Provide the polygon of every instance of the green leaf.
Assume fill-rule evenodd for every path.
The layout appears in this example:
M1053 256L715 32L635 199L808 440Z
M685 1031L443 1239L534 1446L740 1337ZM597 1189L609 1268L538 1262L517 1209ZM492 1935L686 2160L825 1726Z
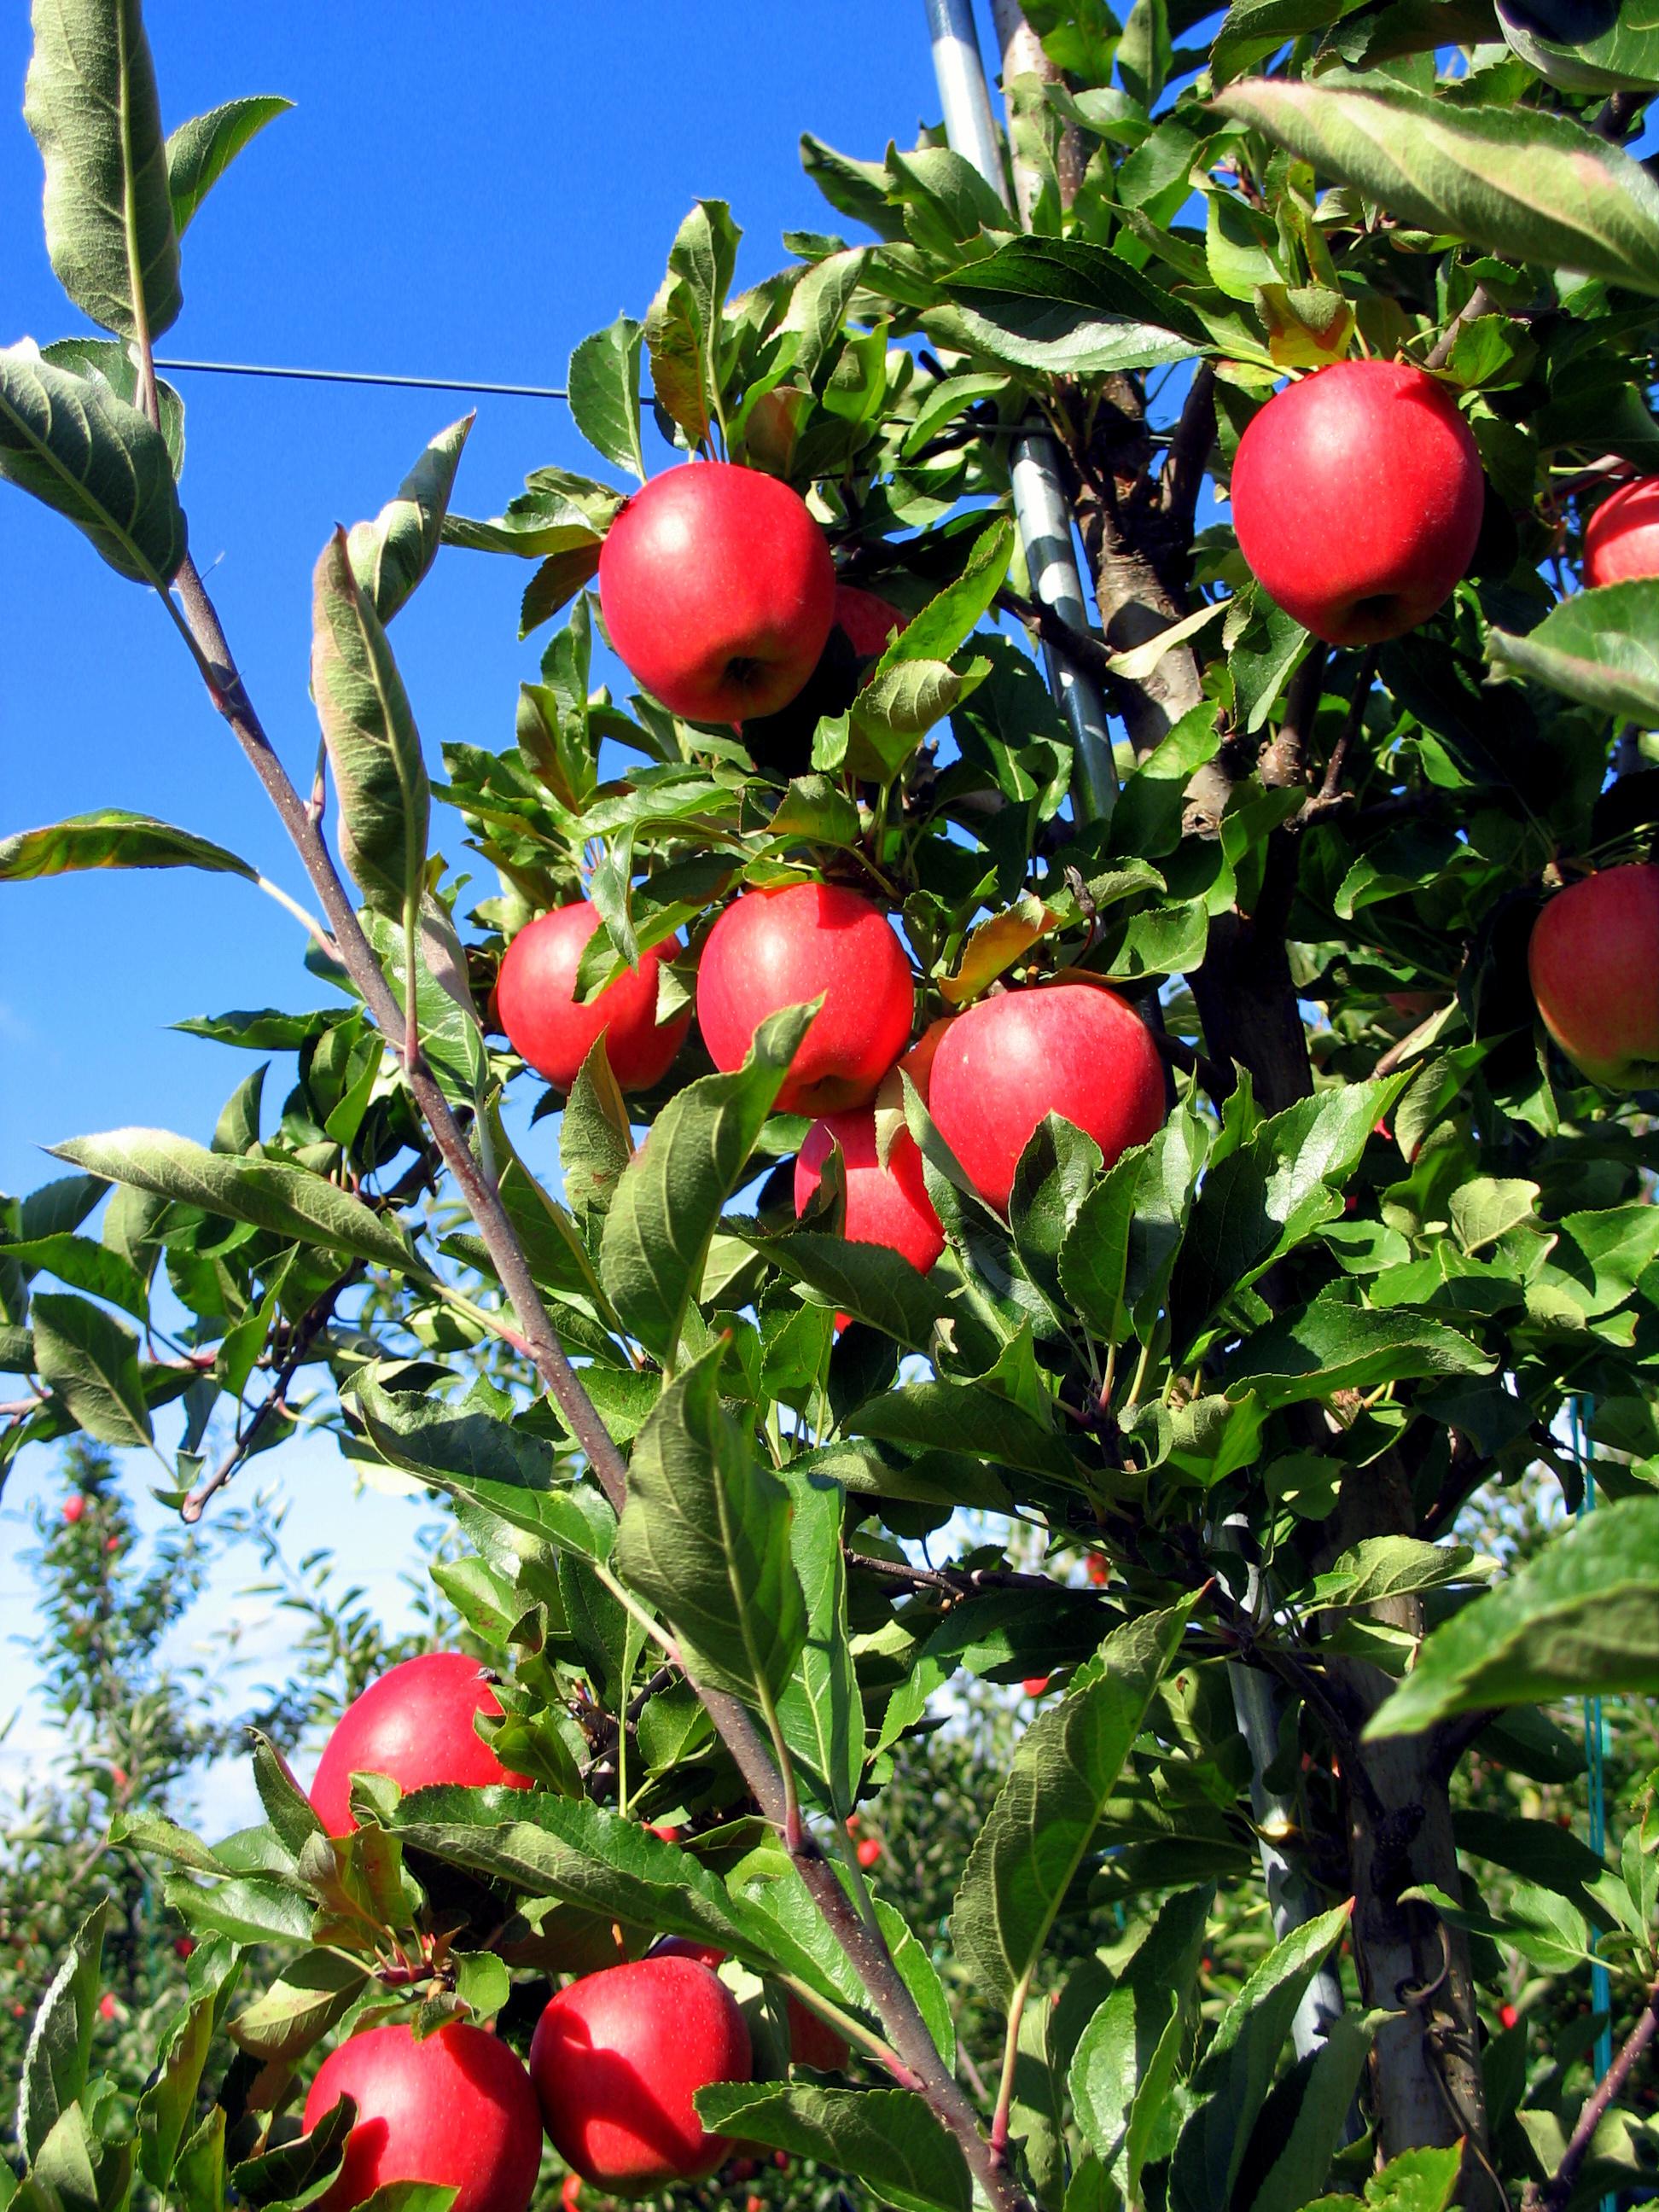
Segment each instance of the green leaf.
M1659 188L1632 156L1564 115L1529 107L1466 106L1399 87L1336 89L1310 80L1270 79L1238 85L1215 98L1214 109L1257 128L1329 176L1370 195L1392 213L1431 232L1452 234L1520 261L1569 268L1647 293L1659 292Z
M1426 2148L1403 2152L1365 2180L1364 2201L1367 2212L1447 2212L1455 2191L1462 2164L1463 2144L1460 2142L1444 2148ZM1304 2212L1353 2212L1355 2201L1352 2194L1317 2197L1304 2208Z
M1192 2110L1177 2141L1170 2175L1171 2203L1187 2212L1207 2212L1207 2207L1229 2203L1255 2125L1302 1999L1318 1967L1347 1929L1352 1901L1309 1921L1286 1938L1256 1967L1228 2008L1192 2081Z
M650 356L653 398L696 447L705 441L711 422L721 420L719 350L724 303L734 270L739 234L723 201L698 201L682 224L670 252L667 273L647 313L643 337Z
M1234 0L1212 46L1210 62L1212 83L1218 89L1250 68L1271 57L1281 46L1309 32L1321 30L1363 3L1363 0Z
M1346 2014L1326 2023L1322 2041L1270 2094L1258 2122L1253 2150L1264 2147L1273 2160L1250 2201L1249 2212L1297 2212L1330 2171L1332 2158L1342 2142L1361 2076L1383 2015L1380 2011L1362 2019Z
M828 1306L871 1324L911 1351L926 1352L932 1340L934 1326L948 1311L948 1294L934 1276L924 1276L902 1255L884 1248L814 1231L754 1232L735 1224L764 1257L789 1279L809 1287Z
M1254 1332L1229 1363L1228 1394L1236 1395L1247 1382L1266 1410L1308 1400L1329 1400L1338 1389L1370 1389L1382 1382L1491 1371L1493 1359L1468 1337L1442 1324L1402 1311L1376 1311L1322 1298Z
M370 1975L365 1962L321 1948L310 1950L289 1964L277 1979L229 2023L229 2035L239 2048L264 2063L293 2063L315 2044L337 2022L363 1990Z
M784 1486L760 1463L750 1435L720 1405L720 1385L724 1346L717 1344L667 1386L636 1440L630 1460L628 1502L617 1533L616 1564L622 1578L667 1616L702 1679L764 1711L775 1705L800 1656L807 1630L805 1600L791 1551L792 1504Z
M452 1095L471 1104L487 1071L487 1057L481 1026L467 980L465 954L449 911L428 892L420 901L416 943L416 1007L423 1055ZM364 927L400 1007L407 1008L407 942L401 920L371 912L364 917Z
M370 1442L383 1460L529 1534L596 1560L608 1557L614 1531L610 1509L594 1491L562 1478L554 1446L520 1423L500 1418L467 1400L458 1407L417 1394L388 1392L372 1367L356 1376L351 1388Z
M1177 333L1142 321L1107 317L1061 302L1025 298L989 299L978 309L958 304L928 310L924 325L934 342L1008 370L1049 375L1091 376L1133 372L1192 359L1201 349Z
M17 2139L26 2158L33 2162L62 2115L76 2104L86 2085L97 2004L101 1990L100 1965L109 1904L101 1902L78 1929L35 2014L27 2043L18 2094Z
M1365 1731L1371 1738L1417 1734L1451 1716L1483 1708L1548 1703L1577 1694L1654 1694L1659 1688L1659 1498L1638 1498L1609 1504L1566 1530L1520 1571L1433 1631L1423 1644L1414 1669L1381 1707Z
M989 255L956 271L949 280L951 292L995 293L1066 304L1128 323L1163 326L1167 331L1201 342L1206 335L1201 323L1182 302L1128 264L1119 254L1080 239L1025 235L1007 240Z
M1138 2197L1139 2164L1133 2117L1142 2100L1156 2104L1167 2092L1202 1948L1212 1889L1194 1888L1180 1892L1164 1905L1107 1997L1091 2015L1077 2044L1069 2075L1069 2088L1079 2125L1109 2172L1126 2156L1122 2185L1129 2197Z
M625 1100L612 1073L602 1037L591 1048L567 1098L560 1127L559 1152L566 1194L577 1220L589 1237L608 1213L616 1190L634 1157L631 1125Z
M181 239L206 197L238 155L268 123L293 106L292 101L278 96L259 95L234 99L186 121L168 135L165 148L168 191L175 234Z
M793 779L771 817L769 831L776 838L797 838L810 842L844 848L856 843L860 828L857 805L844 792L824 775L811 775Z
M152 817L117 809L103 809L0 839L0 880L17 881L95 869L196 867L209 872L231 872L257 881L257 871L234 854L212 842Z
M1659 579L1642 578L1576 592L1553 607L1533 629L1522 635L1493 628L1487 635L1487 654L1497 667L1513 670L1600 712L1638 720L1644 728L1659 721Z
M100 1309L75 1297L42 1293L33 1297L30 1312L36 1370L89 1436L102 1443L119 1446L148 1445L153 1432L138 1365L137 1339Z
M1210 1170L1194 1207L1172 1285L1171 1303L1176 1345L1184 1347L1221 1301L1253 1282L1326 1222L1341 1215L1349 1182L1376 1124L1412 1079L1407 1072L1382 1080L1340 1085L1297 1102L1261 1124L1247 1142Z
M31 13L35 40L25 88L24 115L46 163L45 229L52 266L68 295L95 324L124 337L160 337L180 311L179 260L155 82L138 0L35 0Z
M353 574L345 532L337 529L316 564L313 580L313 693L339 798L341 854L371 908L399 921L423 885L430 795L417 729L382 626Z
M1126 1152L1085 1199L1060 1255L1059 1274L1063 1291L1085 1324L1109 1346L1122 1341L1133 1316L1144 1333L1162 1306L1180 1250L1197 1180L1206 1157L1209 1133L1188 1105L1182 1103L1149 1143Z
M74 374L46 360L31 340L0 349L0 475L63 515L87 535L103 559L122 576L163 590L186 556L187 534L168 446L161 434L100 377Z
M600 1245L599 1272L611 1304L649 1351L669 1368L677 1361L686 1309L696 1292L721 1208L744 1180L753 1148L798 1046L817 1007L784 1008L761 1024L742 1069L694 1080L659 1114L647 1146L622 1174L609 1206Z
M224 2212L226 2202L226 2138L227 2114L224 2106L215 2105L179 2150L171 2178L182 2212Z
M396 1224L319 1176L279 1162L222 1156L167 1131L128 1127L67 1141L50 1149L54 1156L112 1182L132 1185L213 1213L398 1270L410 1270L416 1262Z
M382 625L389 623L429 570L438 552L457 471L474 418L471 414L443 428L428 444L400 484L398 494L373 520L356 523L346 538L347 555L358 589Z
M1322 1607L1354 1607L1373 1603L1401 1595L1475 1578L1471 1573L1476 1554L1462 1545L1437 1545L1401 1535L1364 1538L1339 1557L1326 1571L1316 1577L1309 1602Z
M155 2075L139 2098L135 2119L139 2171L155 2191L166 2193L181 2145L194 2120L197 2095L211 2044L237 1979L237 1954L231 1946L204 1947L191 1968L195 1996L175 2021L158 2054Z
M1088 1850L1157 1687L1179 1646L1188 1608L1182 1607L1144 1617L1114 1632L1100 1647L1096 1677L1042 1715L1018 1741L1008 1778L973 1845L951 1914L952 1939L958 1957L980 1989L1006 2005L1040 1957L1066 1892Z
M1000 1466L1067 1483L1076 1480L1076 1465L1061 1438L1012 1401L987 1389L945 1381L930 1381L890 1389L861 1405L844 1418L843 1425L851 1434L925 1448L935 1445L989 1459Z
M846 1564L842 1543L847 1494L836 1482L795 1468L783 1473L793 1504L790 1550L806 1607L805 1634L798 1664L779 1700L780 1721L797 1765L825 1809L843 1820L854 1809L863 1768L866 1727L849 1642Z
M41 357L49 364L94 381L100 377L119 400L139 410L139 373L125 346L118 340L82 336L53 341L40 349ZM161 429L176 478L182 473L185 449L185 408L178 390L160 377L155 382Z
M610 326L582 340L571 354L568 379L570 411L578 429L605 458L644 482L647 473L640 435L640 363L643 325L621 314Z
M907 2212L969 2212L974 2192L963 2150L919 2094L897 2088L853 2090L788 2083L720 2084L696 2093L697 2113L708 2127L823 2163L855 2180L883 2202Z
M46 1272L73 1288L116 1305L143 1323L149 1318L149 1299L145 1285L136 1269L120 1254L94 1240L61 1232L0 1247L0 1255L30 1272Z

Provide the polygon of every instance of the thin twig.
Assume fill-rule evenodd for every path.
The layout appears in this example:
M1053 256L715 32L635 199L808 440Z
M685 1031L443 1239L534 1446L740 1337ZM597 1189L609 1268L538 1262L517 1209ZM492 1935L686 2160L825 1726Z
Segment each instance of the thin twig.
M1215 435L1215 363L1204 361L1196 370L1174 432L1161 478L1164 510L1184 543L1191 538L1196 506Z
M1593 2095L1586 2101L1557 2171L1540 2192L1530 2184L1524 2200L1528 2206L1540 2205L1545 2212L1561 2212L1568 2201L1602 2118L1624 2087L1640 2057L1659 2032L1659 1982L1655 1982L1642 2014Z
M1334 747L1321 786L1296 817L1296 827L1310 826L1348 804L1350 796L1342 788L1349 751L1363 722L1364 715L1376 678L1379 648L1372 645L1364 653L1345 724Z
M1482 284L1477 284L1464 306L1452 319L1425 360L1425 367L1431 371L1444 367L1453 350L1458 336L1465 325L1486 315L1498 312L1498 304Z

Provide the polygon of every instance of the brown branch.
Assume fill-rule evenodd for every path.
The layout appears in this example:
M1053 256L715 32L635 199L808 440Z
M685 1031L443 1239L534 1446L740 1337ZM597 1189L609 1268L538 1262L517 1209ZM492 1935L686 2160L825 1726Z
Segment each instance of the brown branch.
M1359 729L1375 683L1377 663L1377 648L1370 646L1363 655L1346 719L1331 754L1321 786L1302 809L1292 827L1309 827L1350 805L1351 796L1342 787L1349 753Z
M1642 2014L1592 2096L1586 2101L1558 2169L1541 2191L1529 2184L1523 2200L1528 2208L1542 2207L1542 2212L1563 2212L1602 2118L1624 2087L1641 2056L1659 2033L1659 1982L1655 1982Z
M1498 312L1498 304L1482 284L1478 283L1463 307L1452 319L1425 360L1425 367L1431 371L1443 367L1449 357L1458 336L1465 325L1488 314Z
M1171 439L1161 480L1163 508L1171 525L1184 538L1189 539L1194 528L1196 506L1215 436L1215 364L1206 360L1197 368Z
M1058 610L1045 601L1028 599L1006 587L996 594L995 605L1030 628L1035 628L1042 641L1054 647L1083 672L1109 681L1113 676L1113 656L1097 637L1073 626Z

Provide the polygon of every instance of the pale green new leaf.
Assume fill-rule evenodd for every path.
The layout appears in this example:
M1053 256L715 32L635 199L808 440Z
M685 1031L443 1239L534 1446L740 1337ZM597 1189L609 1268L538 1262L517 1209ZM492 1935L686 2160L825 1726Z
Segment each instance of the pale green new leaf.
M813 2158L857 2179L874 2197L903 2212L969 2212L974 2193L963 2150L920 2094L896 2088L853 2090L790 2083L720 2084L696 2093L696 2107L706 2125L803 2157Z
M630 1462L628 1502L617 1533L616 1566L623 1579L666 1615L702 1679L763 1711L780 1696L802 1652L807 1628L805 1599L791 1549L793 1509L787 1490L759 1461L749 1433L721 1406L720 1389L724 1346L719 1343L667 1386L635 1441Z
M341 854L371 908L401 920L407 902L419 897L423 876L429 811L429 789L413 714L381 623L353 574L345 532L337 529L317 562L313 580L313 693L339 798Z
M175 319L182 305L179 253L156 87L139 0L35 0L30 14L35 39L26 82L24 115L46 163L45 229L51 264L67 295L96 324L125 337L158 337Z
M18 2100L16 2134L25 2158L33 2161L63 2113L76 2103L85 2087L100 1984L100 1962L108 1905L101 1902L79 1927L34 2015L25 2051Z
M1535 628L1522 635L1494 628L1487 635L1487 653L1496 666L1514 671L1602 713L1631 719L1649 728L1659 723L1659 579L1642 578L1578 592L1553 608Z
M398 492L372 520L355 524L347 538L348 558L359 588L383 626L390 623L430 568L438 553L459 459L475 417L470 414L444 428L431 440L399 486Z
M298 1240L403 1271L415 1265L410 1248L395 1224L323 1177L280 1162L223 1156L167 1131L129 1127L74 1139L52 1148L54 1156L112 1182L125 1183Z
M1363 2202L1366 2212L1446 2212L1456 2188L1463 2158L1462 2141L1443 2148L1425 2148L1401 2153L1366 2180ZM1304 2212L1354 2212L1355 2197L1340 2194L1317 2197L1304 2208Z
M187 533L167 441L100 376L75 374L45 359L30 339L0 349L0 474L74 523L118 574L161 590L171 581L186 556Z
M30 1312L36 1370L87 1433L102 1443L127 1447L149 1444L154 1436L138 1364L137 1338L106 1313L78 1297L42 1292L33 1299Z
M1188 1608L1182 1607L1144 1617L1114 1632L1100 1647L1097 1677L1042 1714L1019 1740L1008 1778L974 1844L951 1917L957 1957L981 1990L1006 2004L1042 1954L1061 1899L1088 1850L1156 1689L1178 1649Z
M644 482L647 473L641 439L640 416L641 324L621 314L611 325L582 340L571 354L568 378L570 411L576 426L599 452Z
M1564 115L1529 107L1466 106L1397 86L1330 87L1318 81L1288 79L1251 80L1220 94L1212 104L1219 112L1255 126L1329 177L1358 188L1395 215L1434 233L1448 232L1519 260L1577 270L1644 292L1659 294L1659 187L1632 156Z
M1370 1738L1416 1734L1454 1715L1480 1709L1553 1702L1575 1694L1659 1693L1659 1499L1640 1498L1612 1502L1559 1536L1537 1557L1493 1590L1468 1605L1427 1637L1413 1670L1381 1708L1366 1730Z
M205 838L150 817L107 807L0 839L0 881L17 881L96 869L195 867L209 872L231 872L257 881L257 871L238 855Z
M1140 2103L1157 2104L1167 2091L1179 2046L1185 2000L1194 1979L1213 1890L1197 1887L1180 1892L1165 1903L1109 1993L1092 2014L1078 2041L1070 2071L1069 2089L1079 2125L1109 2172L1127 2156L1122 2184L1131 2198L1138 2193L1139 2163L1132 2118Z
M168 135L165 147L168 188L175 234L181 238L210 191L238 155L268 123L293 106L291 100L275 95L254 95L233 100L187 120Z

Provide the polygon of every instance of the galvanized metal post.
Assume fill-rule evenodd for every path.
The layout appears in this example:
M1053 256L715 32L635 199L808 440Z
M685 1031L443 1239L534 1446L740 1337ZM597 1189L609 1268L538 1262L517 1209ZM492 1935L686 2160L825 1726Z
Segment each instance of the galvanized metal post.
M1087 630L1089 623L1072 526L1052 438L1044 431L1032 431L1012 441L1011 475L1014 505L1033 592L1076 628ZM950 146L970 162L1008 205L1008 186L970 0L926 0L934 66ZM1049 685L1068 725L1074 751L1074 804L1082 820L1109 818L1118 792L1105 701L1093 680L1045 641L1042 650Z
M1297 1826L1295 1801L1268 1788L1264 1777L1278 1756L1282 1705L1275 1682L1258 1670L1235 1662L1228 1672L1239 1727L1250 1752L1252 1806L1273 1925L1281 1939L1316 1914L1320 1903L1304 1870L1284 1847ZM1014 502L1034 591L1077 627L1088 625L1070 514L1049 435L1037 431L1016 441L1012 467ZM1010 205L1008 186L970 0L925 0L947 138ZM1104 703L1093 683L1044 646L1050 687L1066 715L1076 750L1077 809L1083 818L1103 819L1110 814L1117 787ZM1295 2019L1291 2038L1300 2056L1324 2042L1327 2025L1344 2010L1340 1985L1334 1971L1327 1967L1311 1983ZM1004 56L1012 65L1032 36L1012 0L994 0ZM1212 1532L1218 1548L1239 1553L1242 1526L1237 1521ZM1256 1571L1248 1568L1245 1603L1254 1605L1260 1589ZM1020 191L1021 215L1028 210L1030 193Z

